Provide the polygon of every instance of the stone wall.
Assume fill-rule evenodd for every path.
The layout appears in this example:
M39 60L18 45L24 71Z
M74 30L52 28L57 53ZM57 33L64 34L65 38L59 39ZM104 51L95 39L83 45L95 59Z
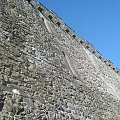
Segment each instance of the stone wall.
M106 59L89 43L76 35L73 30L66 25L58 16L40 4L34 1L20 0L0 0L0 120L119 120L120 118L120 80L119 71L110 61Z

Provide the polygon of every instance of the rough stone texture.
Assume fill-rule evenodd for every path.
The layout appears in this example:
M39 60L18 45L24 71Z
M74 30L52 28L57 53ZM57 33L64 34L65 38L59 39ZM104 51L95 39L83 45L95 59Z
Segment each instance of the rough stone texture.
M119 71L112 64L109 60L107 60L100 56L99 52L92 48L92 46L86 41L77 37L72 30L70 30L58 16L50 11L49 11L43 6L34 1L18 0L0 0L0 120L120 120L120 80ZM20 95L12 91L15 89L19 91Z

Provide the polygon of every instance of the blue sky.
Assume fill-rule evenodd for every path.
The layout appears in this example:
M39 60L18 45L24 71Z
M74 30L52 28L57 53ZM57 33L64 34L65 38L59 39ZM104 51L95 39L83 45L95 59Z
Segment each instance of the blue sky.
M86 40L90 42L102 55L112 61L114 65L120 68L120 58L119 54L120 48L120 6L120 0L37 0L49 9L50 9L56 13L62 18L64 22L74 30L78 36L82 37Z

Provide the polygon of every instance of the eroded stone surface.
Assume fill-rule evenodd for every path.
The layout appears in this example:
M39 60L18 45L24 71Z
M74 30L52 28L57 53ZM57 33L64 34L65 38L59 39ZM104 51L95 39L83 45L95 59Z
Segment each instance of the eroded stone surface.
M112 69L102 62L90 52L84 48L81 44L60 28L50 21L29 3L25 0L0 0L0 119L3 120L70 120L120 120L120 76L112 70ZM19 95L12 92L14 89L19 90ZM48 21L47 26L44 20Z

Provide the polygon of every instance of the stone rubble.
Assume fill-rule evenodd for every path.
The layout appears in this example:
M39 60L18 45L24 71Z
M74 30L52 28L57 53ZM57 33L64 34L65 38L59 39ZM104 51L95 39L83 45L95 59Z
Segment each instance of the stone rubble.
M110 67L107 61L103 62L97 57L98 53L94 53L90 52L89 47L85 47L86 44L79 41L71 30L68 29L58 16L49 11L45 7L38 3L33 0L0 0L0 120L120 120L120 77L118 72L116 68Z

